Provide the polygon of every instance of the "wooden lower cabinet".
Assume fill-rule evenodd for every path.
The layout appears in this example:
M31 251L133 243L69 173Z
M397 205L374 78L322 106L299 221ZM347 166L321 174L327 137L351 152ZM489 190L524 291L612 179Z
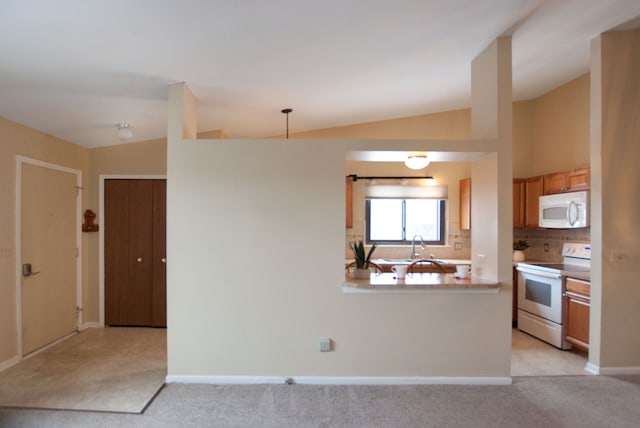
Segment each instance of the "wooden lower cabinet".
M105 183L105 216L104 223L105 245L105 325L166 327L166 180L107 179Z
M590 308L590 283L585 281L571 278L567 278L566 283L565 310L565 339L574 346L585 351L589 350L589 330Z

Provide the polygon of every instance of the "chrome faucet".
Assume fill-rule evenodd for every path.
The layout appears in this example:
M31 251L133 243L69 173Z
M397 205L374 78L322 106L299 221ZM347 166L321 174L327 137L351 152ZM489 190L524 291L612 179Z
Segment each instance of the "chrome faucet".
M423 237L420 235L414 235L412 239L411 258L412 259L417 259L421 258L422 252L425 248L423 240ZM418 251L416 253L416 238L420 238L420 247Z

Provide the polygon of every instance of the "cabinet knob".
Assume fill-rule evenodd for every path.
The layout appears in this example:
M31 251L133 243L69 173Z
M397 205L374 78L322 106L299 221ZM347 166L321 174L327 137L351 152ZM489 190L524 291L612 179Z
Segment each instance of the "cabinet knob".
M161 257L161 262L164 263L166 263L166 259L164 256L162 259Z
M143 262L143 258L142 257L138 257L137 260L138 263L142 263Z

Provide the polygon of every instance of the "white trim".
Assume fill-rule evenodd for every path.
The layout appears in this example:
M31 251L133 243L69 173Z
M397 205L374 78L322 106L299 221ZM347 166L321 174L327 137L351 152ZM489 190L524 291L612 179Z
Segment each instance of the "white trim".
M0 364L0 372L1 372L15 365L21 361L21 357L19 356L15 356L10 359L2 362Z
M76 199L76 240L77 256L75 261L76 265L76 306L82 308L82 239L81 235L82 217L82 171L40 160L18 155L16 155L15 188L15 290L16 316L16 347L19 359L23 356L22 329L22 305L21 282L22 277L21 268L21 218L22 172L22 165L26 163L32 165L72 174L76 176L76 184L78 191ZM76 329L80 330L81 319L77 316L76 323Z
M105 285L104 244L104 234L105 230L104 213L104 188L105 180L110 179L166 179L167 175L149 174L151 175L129 174L101 174L99 177L99 184L98 217L102 223L102 227L99 228L99 262L98 266L99 282L99 323L98 327L105 327Z
M99 322L88 322L83 324L82 325L80 329L82 331L83 331L90 328L101 328Z
M285 384L290 379L297 384L320 385L512 385L512 377L358 377L302 376L285 377L279 376L222 376L188 375L166 375L166 383L188 383L211 384Z
M587 363L584 369L587 372L594 375L598 375L600 374L600 370L599 366L596 365L591 363Z

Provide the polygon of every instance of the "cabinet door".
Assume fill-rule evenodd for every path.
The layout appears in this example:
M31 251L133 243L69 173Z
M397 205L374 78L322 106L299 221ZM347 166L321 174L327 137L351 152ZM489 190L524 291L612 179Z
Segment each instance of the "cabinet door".
M567 191L567 172L559 172L545 175L543 179L544 186L543 190L543 194L547 195L548 194L562 193Z
M543 188L543 179L542 175L537 177L532 177L527 179L525 185L525 224L526 228L539 228L539 198L542 194Z
M513 179L513 227L520 229L525 227L525 179Z
M586 351L589 347L589 328L590 306L590 298L573 292L567 292L565 299L565 339L573 345Z
M470 230L471 226L471 178L460 179L459 186L459 210L460 230Z
M345 188L346 196L346 228L353 228L353 178L347 175L346 180Z
M567 172L567 191L579 191L586 190L590 189L590 168L580 168Z

